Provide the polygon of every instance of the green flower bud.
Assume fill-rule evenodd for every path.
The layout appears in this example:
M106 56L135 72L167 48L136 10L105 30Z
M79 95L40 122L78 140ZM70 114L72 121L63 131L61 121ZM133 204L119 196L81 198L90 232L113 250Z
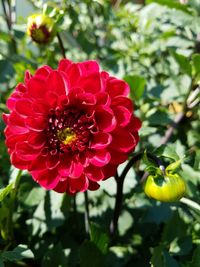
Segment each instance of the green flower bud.
M184 181L180 175L176 174L165 173L167 174L164 176L158 174L154 175L149 175L146 180L144 184L144 191L147 196L156 200L158 200L162 202L170 202L177 201L184 196L184 195L186 191L186 186Z

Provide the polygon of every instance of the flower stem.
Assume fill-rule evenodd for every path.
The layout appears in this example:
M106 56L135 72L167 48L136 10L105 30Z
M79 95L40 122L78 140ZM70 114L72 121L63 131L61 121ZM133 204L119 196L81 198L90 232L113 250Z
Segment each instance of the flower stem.
M63 44L61 37L59 33L57 33L57 37L60 48L63 58L66 58L64 45Z
M85 206L85 212L84 216L85 220L85 230L88 237L90 233L90 220L89 207L88 192L86 191L84 192Z
M122 207L123 199L123 186L125 178L130 169L134 164L136 162L141 159L144 153L144 151L142 151L137 153L136 153L130 160L125 167L121 175L119 177L117 172L116 174L115 179L116 180L117 188L116 196L115 201L115 205L114 209L113 218L110 224L110 233L111 239L113 242L115 238L117 233L118 226L118 222ZM154 155L151 153L147 152L146 154L148 158L152 159L158 166L164 173L165 171L164 167L163 165L159 158L158 158ZM143 180L145 179L143 178L142 178Z
M11 193L10 200L11 202L9 212L7 224L7 229L8 235L10 240L14 240L13 223L13 215L15 208L16 199L17 193L19 186L21 176L22 172L22 170L19 170L15 179L14 184L14 185L13 189Z

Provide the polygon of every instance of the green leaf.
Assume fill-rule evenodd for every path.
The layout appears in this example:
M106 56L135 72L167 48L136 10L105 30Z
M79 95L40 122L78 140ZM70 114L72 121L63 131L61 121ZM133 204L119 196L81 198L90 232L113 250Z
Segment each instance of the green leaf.
M105 254L107 251L109 239L106 233L102 232L101 228L96 224L92 223L91 223L90 227L91 233L90 232L91 241L95 242L94 243L103 254Z
M0 253L0 267L4 267L5 266L3 262L3 258L2 260L1 255Z
M199 267L200 261L200 245L198 245L194 252L192 259L191 265L188 266L192 267Z
M181 71L186 74L190 76L191 76L192 70L190 62L188 58L184 56L173 51L172 54L174 58L178 64L180 68Z
M10 184L5 187L6 188L0 189L0 202L9 194L13 187L13 183L10 183Z
M192 57L192 64L194 68L195 74L197 74L195 75L200 74L200 55L198 54L194 54Z
M164 251L164 267L179 267L179 266L175 259L172 257L171 256L165 249Z
M157 3L161 5L167 6L169 8L173 8L177 10L179 10L185 12L189 14L192 14L191 9L186 5L181 4L172 0L147 0L147 3Z
M124 77L124 80L129 84L131 91L132 92L130 92L133 99L138 100L142 97L145 87L146 83L146 81L142 76L132 75L128 75Z
M31 250L29 249L28 249L27 245L19 244L21 245L19 245L12 251L7 251L2 253L2 257L5 261L6 260L13 262L21 260L25 258L34 258L34 256Z
M163 247L161 246L156 247L154 248L152 257L150 263L151 261L151 267L159 267L164 266L164 262L163 253L162 255Z
M172 173L178 169L180 167L182 160L181 159L179 160L174 162L170 164L166 167L166 172L172 172Z
M165 157L170 158L176 161L180 159L177 153L176 152L174 145L163 145L161 146L157 149L156 149L155 153L156 151L156 155Z
M99 249L97 247L92 241L85 241L80 248L79 254L80 258L80 266L83 267L89 267L87 266L94 267L103 267L104 265L104 259L103 255Z

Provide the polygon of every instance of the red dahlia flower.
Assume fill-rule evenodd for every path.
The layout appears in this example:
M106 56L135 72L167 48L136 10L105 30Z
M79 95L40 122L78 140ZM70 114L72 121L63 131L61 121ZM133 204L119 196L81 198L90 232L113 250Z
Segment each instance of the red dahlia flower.
M91 61L80 63L74 63L65 59L60 62L57 70L53 70L48 66L40 67L32 77L28 71L25 76L25 82L18 85L6 102L11 114L4 114L3 118L7 126L5 130L6 141L12 164L19 169L27 169L31 174L34 180L47 189L52 189L58 192L67 192L71 194L89 189L94 190L99 188L98 182L114 175L118 165L126 160L129 152L133 151L139 140L138 133L141 123L133 114L133 106L131 101L127 96L129 92L129 87L125 82L111 76L106 71L100 71L97 62Z

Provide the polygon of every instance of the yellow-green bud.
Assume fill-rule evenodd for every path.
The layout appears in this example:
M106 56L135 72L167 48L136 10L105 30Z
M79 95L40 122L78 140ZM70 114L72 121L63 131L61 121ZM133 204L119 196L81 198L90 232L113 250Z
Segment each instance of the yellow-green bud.
M48 15L40 14L34 14L28 17L27 29L27 33L32 39L34 41L39 44L46 44L50 42L52 40L56 33L55 25L54 20L47 16Z

